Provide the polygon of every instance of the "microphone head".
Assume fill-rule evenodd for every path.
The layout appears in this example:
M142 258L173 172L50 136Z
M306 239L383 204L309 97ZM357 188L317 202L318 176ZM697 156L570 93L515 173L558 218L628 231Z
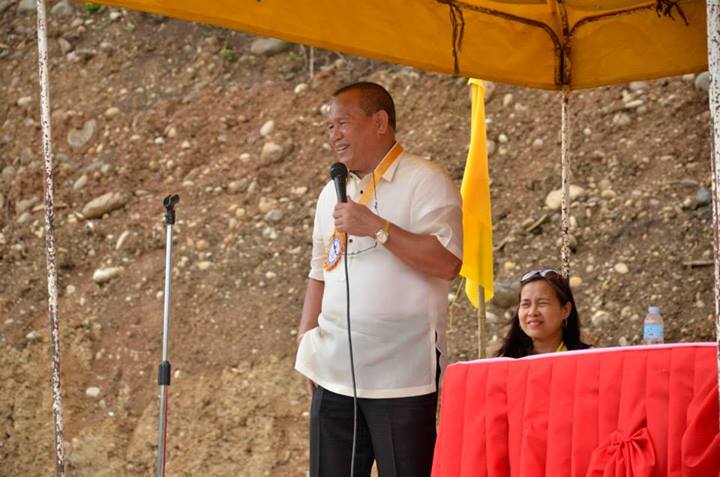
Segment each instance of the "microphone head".
M348 175L348 170L345 164L340 162L336 162L331 165L330 170L330 176L332 180L337 178L341 178L345 179Z

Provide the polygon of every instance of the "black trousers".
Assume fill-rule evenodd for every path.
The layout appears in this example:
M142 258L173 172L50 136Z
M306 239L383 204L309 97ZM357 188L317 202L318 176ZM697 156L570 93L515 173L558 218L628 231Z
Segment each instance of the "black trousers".
M370 477L373 460L377 461L379 477L430 477L436 436L437 392L429 394L403 398L379 399L358 398L358 430L354 473L354 477ZM353 435L353 398L337 394L316 386L312 398L310 428L310 477L346 477L350 475L350 469Z

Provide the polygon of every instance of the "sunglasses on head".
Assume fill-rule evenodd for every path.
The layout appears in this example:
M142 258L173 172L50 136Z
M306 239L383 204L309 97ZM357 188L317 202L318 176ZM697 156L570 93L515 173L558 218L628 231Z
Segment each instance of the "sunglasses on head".
M523 275L520 282L522 286L523 285L528 282L537 278L545 278L557 282L564 283L565 281L560 271L553 269L539 269L530 271Z

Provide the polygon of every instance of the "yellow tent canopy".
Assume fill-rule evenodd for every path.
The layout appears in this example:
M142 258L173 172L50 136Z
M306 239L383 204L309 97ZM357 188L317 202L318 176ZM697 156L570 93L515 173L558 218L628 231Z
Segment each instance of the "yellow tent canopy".
M702 71L707 68L706 5L702 0L320 0L99 0L99 3L209 24L429 70L543 89L580 89L644 79L649 79Z

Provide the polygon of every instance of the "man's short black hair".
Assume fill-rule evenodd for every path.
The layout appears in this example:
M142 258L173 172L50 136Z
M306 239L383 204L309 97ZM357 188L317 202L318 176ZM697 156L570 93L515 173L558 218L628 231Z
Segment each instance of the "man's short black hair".
M382 110L386 112L388 116L388 123L393 130L396 130L396 118L394 102L388 91L380 85L372 82L357 82L342 87L333 93L333 97L336 97L343 93L351 91L358 91L360 94L360 106L368 116Z

